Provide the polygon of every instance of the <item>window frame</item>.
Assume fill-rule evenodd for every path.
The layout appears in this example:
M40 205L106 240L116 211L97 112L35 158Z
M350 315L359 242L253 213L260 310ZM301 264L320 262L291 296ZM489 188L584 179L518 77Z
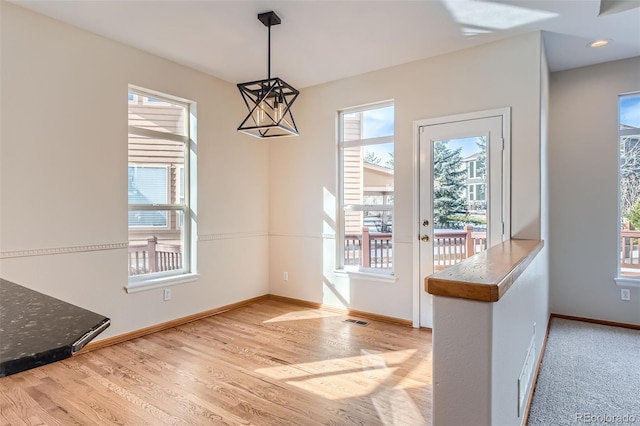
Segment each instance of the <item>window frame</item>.
M192 190L190 145L195 138L195 123L192 123L192 116L195 111L195 103L169 95L128 85L128 92L133 94L135 99L146 99L151 98L159 100L152 105L168 106L177 105L185 109L184 135L175 133L161 132L136 126L128 125L128 134L166 140L183 143L183 164L177 167L184 168L184 202L179 204L179 199L173 201L171 195L171 166L165 163L159 166L167 168L168 189L167 204L127 204L127 211L137 210L148 211L167 211L168 221L167 230L170 226L171 221L170 216L182 212L184 219L183 225L175 228L181 231L182 243L182 268L173 270L128 276L128 280L125 290L130 293L194 281L198 278L195 261L196 257L193 231L191 225L192 220L190 204ZM158 167L157 164L150 163L148 164L136 164L135 167ZM138 230L153 229L161 229L153 226L153 228L134 228ZM129 101L128 106L134 102Z
M391 100L350 108L346 108L337 112L338 131L337 138L338 163L337 172L337 189L338 199L336 217L338 217L336 234L337 238L336 245L336 268L335 273L339 276L357 275L370 279L388 281L395 281L395 267L396 263L394 246L396 233L392 231L391 242L392 252L391 257L392 267L386 268L364 267L360 265L345 265L345 224L346 210L367 212L368 211L390 211L392 219L395 223L395 202L391 204L350 204L348 209L345 204L344 181L344 148L372 146L392 143L395 159L395 108L394 112L394 130L393 134L386 136L363 138L348 141L344 141L344 115L358 113L391 107L395 107L395 103ZM363 133L364 121L361 121L361 136ZM394 189L395 187L395 172L394 174Z
M617 119L617 138L616 145L618 158L617 201L617 215L616 219L617 223L617 237L616 276L614 280L618 286L631 287L640 287L640 276L636 276L622 275L621 271L622 267L622 252L621 248L623 242L621 224L622 215L621 206L621 197L622 195L620 190L622 158L621 151L621 141L624 136L631 136L640 135L640 128L621 129L622 125L621 116L622 116L621 105L622 98L633 97L640 97L640 91L636 92L631 92L618 95L617 100L617 106L618 110Z
M164 106L177 105L182 104L179 102L168 101L165 97L165 94L160 97L147 94L142 96L142 105ZM188 107L187 110L188 112Z
M186 186L183 191L182 187L186 181L185 178L185 169L184 165L179 165L175 167L176 179L176 201L179 202L181 197L182 198L186 197L182 193L186 191ZM180 216L179 212L176 212L176 225L177 229L183 229L185 216L184 215Z

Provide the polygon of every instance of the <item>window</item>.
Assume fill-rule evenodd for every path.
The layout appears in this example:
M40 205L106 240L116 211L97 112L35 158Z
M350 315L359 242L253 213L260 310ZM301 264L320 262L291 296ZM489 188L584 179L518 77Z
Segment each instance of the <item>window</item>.
M472 185L468 185L468 200L471 201L475 201L475 185L471 184Z
M473 161L468 161L468 168L469 172L468 176L470 179L478 177L477 174L476 169L477 169L476 165L476 161L471 160Z
M477 191L476 196L476 201L486 201L486 194L485 187L486 189L486 184L476 184Z
M386 103L370 107L346 110L339 113L339 144L341 212L338 245L338 267L351 270L391 272L393 267L393 243L394 165L394 104Z
M192 272L190 252L191 246L189 196L189 142L192 138L189 121L190 107L188 103L156 94L151 95L131 88L128 94L128 236L129 243L128 270L130 286L139 286L144 282L178 276Z
M469 184L467 189L468 191L468 201L485 201L485 184Z
M619 139L619 202L620 226L619 245L620 251L619 276L640 282L640 257L639 253L640 231L640 92L619 96L619 125L618 129Z
M164 166L129 165L128 170L128 201L129 205L157 205L168 204L169 188L169 168ZM130 228L168 228L168 216L162 212L152 211L129 211L128 223Z

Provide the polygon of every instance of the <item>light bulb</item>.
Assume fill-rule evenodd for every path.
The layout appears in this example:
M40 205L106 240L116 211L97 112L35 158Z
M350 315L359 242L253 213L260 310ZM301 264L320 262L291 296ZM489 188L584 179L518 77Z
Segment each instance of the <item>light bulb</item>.
M285 108L285 104L276 98L274 101L274 108L275 122L278 123L282 119L284 112Z
M255 121L257 126L261 126L264 123L265 119L265 112L264 108L266 107L266 103L262 100L255 110Z

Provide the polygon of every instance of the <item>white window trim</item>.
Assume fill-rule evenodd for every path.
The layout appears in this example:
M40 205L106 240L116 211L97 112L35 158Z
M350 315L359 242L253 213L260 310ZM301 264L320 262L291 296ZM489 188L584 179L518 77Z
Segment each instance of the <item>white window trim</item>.
M172 104L163 100L163 99L159 98L155 96L143 96L142 99L142 104L144 105L165 106L170 107ZM151 101L150 99L155 99L155 101Z
M135 293L143 291L166 287L195 282L199 279L200 275L196 273L182 273L184 274L177 275L173 274L169 276L155 276L158 274L151 274L155 277L149 277L148 275L131 277L125 287L126 293Z
M617 286L626 287L636 287L640 288L640 277L633 277L621 276L619 275L618 277L614 278L614 280Z
M395 205L373 205L357 204L345 205L344 200L343 178L344 166L344 148L393 143L395 153L395 129L393 135L344 141L343 115L347 114L358 113L389 107L395 105L393 101L385 101L378 103L365 105L338 111L338 156L337 179L339 199L337 206L338 227L336 247L336 263L338 267L334 272L335 276L361 277L371 281L379 281L392 282L398 280L395 278L396 250L392 251L392 268L388 269L375 268L352 265L344 265L344 242L345 210L365 211L382 210L394 212ZM392 247L395 242L395 233L392 233Z
M142 136L161 138L184 143L184 170L185 200L184 204L172 204L170 190L170 171L167 172L169 181L168 192L168 199L170 203L166 205L154 205L154 210L184 211L186 225L182 227L183 241L183 269L148 274L129 276L125 290L130 293L181 284L196 281L199 276L195 271L197 258L194 230L191 225L191 217L187 214L190 208L191 184L190 180L191 170L191 144L196 142L195 129L192 116L195 110L195 104L185 100L136 87L129 85L128 92L138 97L152 97L157 99L166 100L167 105L175 104L185 108L185 128L187 135L159 132L134 126L128 126L129 133ZM136 209L139 205L127 205ZM157 102L152 102L153 105L163 105ZM169 168L165 164L161 166ZM134 228L143 230L146 228Z
M391 283L398 281L398 279L393 272L376 268L363 268L359 270L353 269L349 266L342 269L333 270L333 272L336 277L344 277L352 279L365 279L368 281L375 281Z

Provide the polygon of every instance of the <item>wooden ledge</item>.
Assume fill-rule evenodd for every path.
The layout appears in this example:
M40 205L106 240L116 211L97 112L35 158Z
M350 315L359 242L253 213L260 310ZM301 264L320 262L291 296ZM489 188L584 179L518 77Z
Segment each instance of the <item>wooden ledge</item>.
M433 295L467 299L485 302L497 302L527 267L540 251L545 243L541 240L523 240L513 239L504 242L425 278L425 288L427 292Z

